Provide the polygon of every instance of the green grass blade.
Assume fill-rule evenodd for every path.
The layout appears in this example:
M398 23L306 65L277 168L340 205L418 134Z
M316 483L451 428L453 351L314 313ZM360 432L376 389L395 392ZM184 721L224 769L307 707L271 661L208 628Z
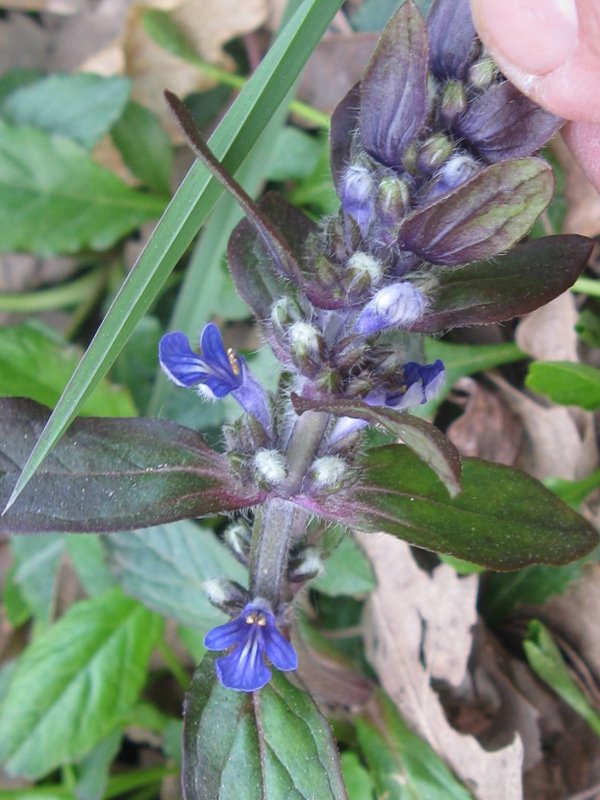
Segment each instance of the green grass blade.
M87 351L71 379L23 469L7 506L12 505L55 443L75 417L81 405L111 366L138 322L150 306L169 274L192 240L222 191L201 164L195 163L164 213L134 268L123 284ZM307 0L296 12L277 39L210 140L211 149L231 173L235 172L286 95L343 0Z
M235 199L227 194L222 197L206 225L190 259L169 325L169 330L181 330L193 340L197 338L202 327L209 319L215 300L214 292L221 288L220 272L230 233L243 215ZM265 129L236 176L237 180L252 197L256 196L268 169L270 156L273 151L274 141L287 115L287 103L283 103ZM161 416L167 399L176 387L168 381L162 371L158 370L151 398L146 412L148 416Z

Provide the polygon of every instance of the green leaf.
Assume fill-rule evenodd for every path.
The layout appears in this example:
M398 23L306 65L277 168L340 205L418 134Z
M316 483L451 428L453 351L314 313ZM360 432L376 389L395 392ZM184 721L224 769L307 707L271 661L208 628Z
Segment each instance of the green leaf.
M51 75L13 92L0 108L0 114L11 123L28 126L53 134L59 134L75 141L90 150L121 116L129 98L131 84L128 78L120 77L103 77L95 74L78 73Z
M192 430L163 420L141 418L129 419L81 418L75 422L36 475L20 501L0 518L0 531L19 533L50 532L103 532L124 530L247 507L263 500L259 489L242 487L232 473L227 459L209 448L199 434ZM0 504L6 502L30 450L32 440L38 435L48 416L47 408L20 398L0 398Z
M22 655L6 696L0 707L0 762L5 762L7 773L34 779L46 774L61 764L81 758L107 736L136 699L144 684L150 651L161 630L160 619L134 601L117 591L73 605L61 620L34 641Z
M25 396L45 405L54 406L59 398L65 383L80 359L81 353L78 349L61 341L56 334L33 323L24 323L17 326L0 328L0 396ZM103 380L81 410L82 415L115 416L125 417L136 415L136 410L128 392Z
M466 183L445 197L444 202L435 202L412 213L400 226L398 238L400 246L435 264L452 266L490 258L510 248L529 231L536 219L550 201L555 186L551 169L542 159L534 158L514 159L487 167Z
M547 684L584 719L596 734L600 737L600 715L592 705L589 699L577 685L571 676L562 656L548 629L539 620L530 620L528 628L527 636L523 643L524 650L529 664L535 673Z
M367 532L385 531L426 549L446 553L495 570L509 571L533 564L563 564L582 557L598 543L598 534L586 521L530 476L507 467L471 458L463 459L462 493L451 501L441 482L406 446L390 445L371 449L361 465L359 481L354 487L318 501L302 500L305 506L327 518Z
M133 101L128 103L123 114L113 127L111 133L113 140L130 171L146 185L159 193L169 193L173 160L173 152L169 137L156 114Z
M588 495L600 486L600 469L579 480L573 481L553 478L549 478L544 481L545 485L564 501L577 511Z
M48 625L53 616L54 608L54 598L59 566L65 547L65 537L60 535L46 535L44 536L16 537L11 540L11 548L15 557L15 565L14 580L37 621L44 626Z
M392 702L380 691L377 696L377 705L373 712L358 716L355 721L360 745L369 766L375 785L377 796L393 800L472 800L472 796L453 774L428 743L411 731L399 715Z
M580 339L591 347L600 348L600 316L590 309L584 309L579 315L575 327Z
M77 783L75 789L75 800L102 800L107 785L112 762L120 748L122 737L121 731L117 730L96 745L94 749L83 759L79 766Z
M460 490L461 459L457 448L434 426L406 412L400 412L385 408L370 406L360 400L348 401L344 400L316 401L306 400L296 395L292 395L292 402L297 413L310 409L332 413L339 417L351 417L365 420L371 424L381 426L388 432L402 439L409 448L432 469L445 486L452 497L456 496Z
M206 657L196 672L185 703L183 787L185 800L314 800L342 800L347 797L340 774L337 751L330 730L309 695L294 687L282 674L275 671L269 684L259 692L249 694L225 689L216 680L212 657Z
M203 528L187 519L179 522L131 533L122 533L105 540L112 568L125 591L162 615L174 618L179 624L205 631L224 620L222 613L209 603L202 585L208 579L226 576L241 583L246 584L245 571L210 529Z
M320 592L333 597L343 595L357 597L364 596L375 588L376 583L371 565L366 555L351 535L346 534L326 562L325 573L311 582L310 587Z
M15 628L19 627L31 617L31 610L20 589L20 588L13 578L16 570L13 563L5 575L2 597L4 609L7 619L11 626Z
M14 92L22 87L27 86L36 82L43 77L43 73L39 70L30 68L18 68L7 71L0 76L0 105Z
M340 762L349 800L373 800L374 796L374 785L369 773L360 762L358 756L353 751L346 751L341 756Z
M268 180L280 182L307 178L314 172L320 158L323 145L322 139L314 137L295 127L285 125L274 140L267 167L265 176Z
M540 361L531 363L525 383L529 389L547 396L555 403L566 405L574 405L592 411L600 408L600 370L589 365L565 361Z
M46 255L70 253L87 248L105 250L144 222L158 217L167 203L163 198L137 191L124 184L113 173L97 164L81 146L70 140L34 129L0 122L0 250L20 250Z
M582 571L582 562L574 563L559 567L534 566L508 574L489 574L482 584L480 603L481 610L486 619L493 623L503 620L518 604L542 604L554 595L564 593L572 582L578 579Z
M95 597L116 587L117 583L106 565L103 549L100 538L83 534L70 534L66 539L67 551L77 575L85 592L91 597Z
M202 165L195 163L166 210L138 261L121 288L87 352L73 376L36 446L30 455L9 501L14 502L41 463L74 418L83 402L112 364L138 322L154 300L171 271L188 246L222 191ZM212 151L233 175L287 93L341 4L341 0L309 0L300 6L279 35L209 142Z

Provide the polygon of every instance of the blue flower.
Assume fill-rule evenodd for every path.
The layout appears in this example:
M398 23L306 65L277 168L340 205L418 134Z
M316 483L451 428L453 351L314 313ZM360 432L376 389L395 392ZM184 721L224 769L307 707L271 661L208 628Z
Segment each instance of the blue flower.
M408 281L391 284L379 290L361 311L355 323L354 330L363 335L368 336L391 327L408 327L423 316L427 301L423 293Z
M443 362L439 359L431 364L422 365L416 362L407 362L402 369L402 381L399 387L388 387L383 390L376 390L378 402L374 402L372 396L367 396L366 402L375 405L384 405L399 410L409 409L427 402L435 397L445 380L445 370Z
M218 678L225 688L248 692L256 691L264 687L271 677L271 670L267 667L264 659L265 655L273 666L282 671L296 670L298 663L297 655L291 643L284 638L277 628L274 615L265 600L256 599L245 606L241 614L226 624L217 627L208 632L203 642L207 649L217 651L233 648L231 652L217 659L215 663Z
M159 344L159 359L161 367L169 379L180 386L187 387L197 386L198 393L207 400L220 399L230 394L269 431L271 423L271 417L266 393L251 375L243 358L230 348L225 350L219 329L214 324L210 323L205 326L201 336L201 356L191 349L187 336L181 332L175 332L164 335Z

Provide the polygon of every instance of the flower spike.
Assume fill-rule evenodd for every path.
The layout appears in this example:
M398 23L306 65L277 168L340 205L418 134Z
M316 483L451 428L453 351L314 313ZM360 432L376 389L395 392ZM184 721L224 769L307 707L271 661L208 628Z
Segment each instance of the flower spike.
M265 686L273 675L264 660L265 655L272 665L283 671L291 671L297 669L298 663L297 655L291 643L285 639L276 626L275 617L266 601L256 599L245 606L241 614L227 623L210 630L205 637L204 644L207 649L215 651L233 648L231 652L217 659L215 663L218 678L225 688L247 692L257 691Z
M207 400L221 399L230 393L245 410L257 418L268 431L271 424L270 410L265 392L252 376L243 359L231 349L225 349L219 329L211 322L205 326L201 336L201 345L202 355L198 355L191 348L187 337L181 332L175 332L164 335L159 344L159 359L161 367L169 379L180 386L187 387L197 386L198 393Z

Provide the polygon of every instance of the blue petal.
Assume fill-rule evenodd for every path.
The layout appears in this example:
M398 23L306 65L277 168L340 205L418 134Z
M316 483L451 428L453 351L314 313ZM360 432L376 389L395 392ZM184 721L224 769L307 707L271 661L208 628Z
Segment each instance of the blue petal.
M271 677L271 672L264 663L262 652L262 643L257 635L248 639L244 646L237 647L233 652L216 660L215 665L218 678L225 688L248 692L257 691L266 685Z
M227 649L235 644L243 645L249 634L249 626L245 620L245 615L242 615L232 620L209 631L204 638L204 646L209 650L219 651Z
M278 669L284 671L289 671L297 669L298 663L298 658L295 650L292 644L286 639L283 636L277 628L274 621L268 620L267 624L263 629L263 641L266 654L270 662Z
M220 331L216 325L210 323L205 326L201 336L201 347L203 356L208 364L219 371L224 373L223 377L228 374L236 386L241 384L241 373L238 377L233 372L230 361L225 350Z
M266 430L269 431L271 427L271 411L267 395L264 389L252 376L242 359L240 359L240 363L243 379L243 383L240 387L233 390L232 395L246 411L256 417Z
M181 386L190 387L197 383L204 382L208 376L206 369L207 365L203 359L192 351L187 337L181 332L173 332L162 337L159 344L159 359L162 369L171 380Z

